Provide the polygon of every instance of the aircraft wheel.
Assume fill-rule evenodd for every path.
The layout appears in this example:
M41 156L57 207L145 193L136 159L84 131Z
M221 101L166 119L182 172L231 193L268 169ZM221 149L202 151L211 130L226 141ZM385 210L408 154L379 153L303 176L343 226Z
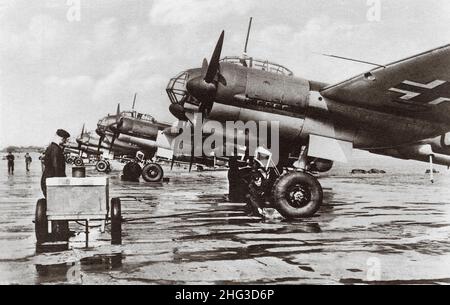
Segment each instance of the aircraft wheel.
M315 177L307 173L299 172L291 172L278 178L275 183L272 190L272 196L275 208L278 210L281 215L288 219L312 217L319 209L323 200L323 191L321 185Z
M108 168L108 163L106 161L102 160L101 160L97 162L96 166L96 170L99 172L106 172Z
M142 175L143 179L147 182L158 182L162 180L164 175L164 172L162 168L159 164L154 163L150 163L145 166L142 171Z
M71 164L73 160L72 159L70 156L71 155L66 155L65 157L65 161L67 164Z
M121 203L119 198L112 198L111 201L111 244L116 245L120 245L122 242L122 224L121 207Z
M142 169L138 163L136 162L130 162L126 164L123 169L123 179L126 181L138 181L140 176L142 173Z
M37 244L41 244L47 241L48 235L48 227L47 214L46 216L47 209L46 200L44 199L39 199L36 206L35 217L35 232L37 243Z
M74 161L74 165L80 167L78 166L83 166L84 164L84 163L82 158L76 158Z

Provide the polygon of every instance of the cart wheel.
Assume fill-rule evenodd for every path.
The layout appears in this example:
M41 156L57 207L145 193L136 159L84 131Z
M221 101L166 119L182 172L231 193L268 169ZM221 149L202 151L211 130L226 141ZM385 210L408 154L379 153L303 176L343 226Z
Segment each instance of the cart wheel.
M48 237L48 224L46 212L47 212L46 200L44 199L39 199L36 206L35 217L35 232L36 236L37 244L41 244L46 242Z
M122 220L121 213L121 203L119 198L112 198L111 201L111 244L115 245L119 245L122 244L122 231L121 224Z

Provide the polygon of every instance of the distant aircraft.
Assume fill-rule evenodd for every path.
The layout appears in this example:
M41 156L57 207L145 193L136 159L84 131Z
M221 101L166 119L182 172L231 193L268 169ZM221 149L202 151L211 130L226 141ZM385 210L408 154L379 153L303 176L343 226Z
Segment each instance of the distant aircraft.
M325 172L331 169L334 161L347 162L353 149L362 149L373 153L404 159L411 159L450 166L450 44L386 65L379 65L374 69L340 83L331 85L294 76L292 72L281 65L247 56L226 57L220 60L224 37L222 32L209 62L205 58L201 68L189 69L179 74L169 82L167 90L171 103L169 110L177 119L203 124L190 119L201 113L206 120L227 121L279 121L280 145L280 161L277 166L249 171L236 165L231 166L229 175L230 193L242 191L248 200L261 207L268 205L275 208L286 218L312 217L319 209L323 200L322 186L312 172Z
M194 162L200 164L206 165L214 167L226 165L223 161L213 157L209 158L192 158L188 155L183 155L175 146L174 140L179 134L178 129L172 127L180 125L176 122L172 124L157 121L153 116L135 111L136 94L134 95L132 111L121 111L118 103L116 115L108 115L100 119L97 124L96 133L100 136L98 146L99 150L108 134L111 139L110 143L114 144L118 141L129 143L137 146L145 155L144 167L140 169L139 162L131 161L138 177L141 172L144 180L148 182L160 182L163 178L164 172L161 166L157 163L159 159L166 159L172 161L172 168L175 162L189 162L190 171Z
M97 124L96 132L99 136L98 147L99 150L109 134L111 138L110 146L114 146L117 141L129 143L139 147L139 151L144 153L144 165L143 169L139 164L141 162L131 161L129 167L135 170L132 181L136 179L142 174L143 179L148 182L158 182L162 180L164 175L164 171L160 165L152 161L156 157L168 158L173 155L170 143L163 134L163 130L170 128L170 124L158 122L151 115L139 113L134 110L136 99L136 94L134 98L132 111L121 111L118 103L116 115L108 115L100 119ZM166 139L166 141L161 142L162 137Z
M84 125L82 131L76 139L77 144L75 145L72 143L65 147L65 151L72 152L79 152L80 157L74 159L73 163L79 166L83 165L82 154L86 153L88 157L93 156L97 157L96 169L100 172L106 172L110 171L110 164L107 158L101 158L104 151L101 151L98 147L99 137L95 132L91 131L90 132L84 131ZM125 159L133 159L141 147L136 146L135 144L119 140L112 144L112 135L108 134L104 138L101 144L101 149L114 153L114 158Z

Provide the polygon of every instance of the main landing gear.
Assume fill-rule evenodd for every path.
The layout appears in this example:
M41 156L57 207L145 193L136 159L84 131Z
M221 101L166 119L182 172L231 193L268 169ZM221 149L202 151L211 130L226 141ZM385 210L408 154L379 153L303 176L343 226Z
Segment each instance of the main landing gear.
M153 183L162 181L164 176L164 172L162 168L159 164L155 163L148 163L142 168L139 162L135 161L130 161L124 166L122 179L126 181L136 182L139 181L139 178L142 174L142 178L147 182L153 182Z
M272 188L273 204L280 214L286 218L299 218L312 217L319 209L323 200L323 191L321 186L317 179L312 175L306 172L290 172L278 178Z
M284 217L288 219L303 218L312 217L321 207L323 200L323 190L318 180L308 170L307 164L303 170L287 171L283 174L283 169L274 167L265 168L256 160L251 160L248 165L241 167L236 160L231 160L228 177L229 181L229 199L233 202L246 202L256 214L262 208L274 208Z

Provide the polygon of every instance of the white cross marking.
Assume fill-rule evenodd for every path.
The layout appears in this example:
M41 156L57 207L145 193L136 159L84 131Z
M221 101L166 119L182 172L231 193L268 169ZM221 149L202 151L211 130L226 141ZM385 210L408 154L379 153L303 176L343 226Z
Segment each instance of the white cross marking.
M400 98L400 99L407 100L409 100L422 94L420 93L419 93L403 90L395 88L392 88L388 90L391 91L395 92L402 93L405 95L401 97Z

